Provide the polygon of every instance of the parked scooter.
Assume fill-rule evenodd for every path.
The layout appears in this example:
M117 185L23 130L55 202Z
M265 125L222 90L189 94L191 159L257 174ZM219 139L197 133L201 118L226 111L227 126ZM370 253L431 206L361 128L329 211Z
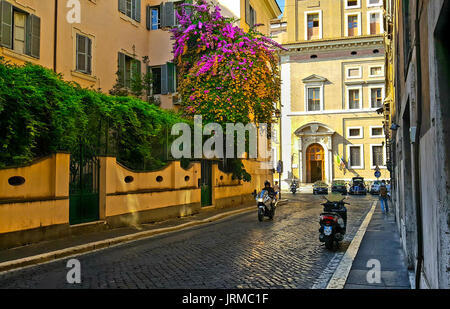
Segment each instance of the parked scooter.
M298 189L298 185L297 181L293 180L295 181L292 181L290 189L292 193L293 194L295 195Z
M277 205L277 203L275 199L275 196L271 196L267 190L263 190L258 194L257 195L256 190L252 193L256 200L258 209L258 219L261 223L263 221L264 217L268 217L272 220L274 218L275 212Z
M346 233L347 221L347 210L345 204L350 205L344 201L345 197L336 195L337 198L336 201L331 201L325 197L326 202L322 204L324 207L324 212L320 216L320 226L319 233L320 231L319 240L325 243L326 248L331 250L335 241L338 246L339 241L342 241Z

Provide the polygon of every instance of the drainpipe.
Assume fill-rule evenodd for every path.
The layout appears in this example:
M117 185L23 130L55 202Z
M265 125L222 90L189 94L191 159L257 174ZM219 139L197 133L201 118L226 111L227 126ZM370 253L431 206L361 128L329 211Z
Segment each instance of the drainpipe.
M416 131L414 146L414 158L415 180L416 215L417 239L417 263L415 277L415 281L416 289L420 289L420 285L423 259L423 228L421 202L421 193L419 172L420 164L419 158L420 154L420 144L422 105L422 91L421 60L420 37L420 24L419 26L420 18L419 1L416 1L415 39L417 78L417 110Z
M54 54L53 65L53 69L56 74L57 70L57 47L58 23L58 0L55 0L54 3L55 10L54 13Z

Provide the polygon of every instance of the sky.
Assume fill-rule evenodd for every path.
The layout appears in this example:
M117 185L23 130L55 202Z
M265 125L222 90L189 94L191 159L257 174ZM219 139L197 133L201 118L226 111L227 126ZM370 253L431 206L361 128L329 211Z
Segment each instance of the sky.
M285 0L277 0L278 4L280 7L283 13L284 9L284 6Z

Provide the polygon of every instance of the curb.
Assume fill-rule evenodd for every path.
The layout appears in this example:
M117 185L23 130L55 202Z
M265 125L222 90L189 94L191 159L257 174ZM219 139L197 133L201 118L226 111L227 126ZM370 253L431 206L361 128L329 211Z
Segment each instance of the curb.
M370 210L359 228L350 245L346 251L343 257L334 273L327 286L326 289L343 289L345 285L353 264L353 262L359 250L361 243L372 217L377 205L377 201L374 201Z
M140 232L129 235L122 236L76 246L24 258L0 263L0 275L4 272L10 271L29 266L40 264L75 255L87 253L92 251L104 249L123 244L139 240L166 233L178 231L183 229L206 224L246 212L253 210L255 210L255 206L248 207L215 215L205 219L189 222L175 226ZM279 206L286 204L289 200L279 200Z

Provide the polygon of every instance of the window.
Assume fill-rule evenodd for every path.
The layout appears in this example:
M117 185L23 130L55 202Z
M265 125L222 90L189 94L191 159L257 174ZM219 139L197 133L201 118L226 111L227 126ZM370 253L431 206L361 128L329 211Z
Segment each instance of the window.
M308 14L307 17L307 40L317 39L321 39L320 31L319 16L318 12L313 14Z
M349 167L355 169L355 168L362 169L364 165L363 146L364 145L348 145L348 154L349 158L348 159Z
M370 94L371 108L381 108L383 104L383 89L382 87L379 87L375 88L370 88Z
M153 87L153 94L156 95L160 94L165 95L176 92L176 66L172 63L167 63L167 64L160 66L149 67L148 69L152 71Z
M369 72L370 70L369 77L380 77L384 75L384 73L383 66L381 65L379 66L374 66L370 67Z
M347 18L347 36L352 37L350 36L355 36L360 35L359 19L359 15L348 15Z
M131 88L132 84L132 80L137 76L141 75L141 62L131 57L121 53L119 53L118 60L119 65L118 72L119 82L123 87L127 88Z
M383 145L371 145L371 168L374 169L378 166L379 167L385 167L385 162L384 149Z
M348 127L347 130L347 138L363 138L363 128L361 127Z
M345 9L351 9L360 8L360 0L344 0L345 2Z
M308 88L308 111L320 111L321 109L320 87L317 87L313 88Z
M161 16L160 7L151 7L149 6L147 10L147 18L149 22L148 26L148 30L156 30L161 28Z
M383 28L383 24L381 21L382 12L380 11L376 11L378 12L368 12L368 34L371 35L380 34L384 31Z
M257 24L257 21L256 12L254 9L250 4L250 0L245 0L245 19L247 24L251 27L252 27Z
M384 138L383 126L378 126L376 127L371 127L370 130L370 137L373 138Z
M18 53L28 55L36 58L40 58L40 18L34 15L28 13L11 5L9 2L4 1L0 1L0 46L2 46L13 50Z
M250 24L249 22L250 27L254 27L257 23L257 21L256 12L252 6L250 6Z
M347 95L347 108L351 110L353 109L357 110L362 108L362 102L361 98L362 94L362 87L359 87L355 88L348 88Z
M361 78L362 76L362 72L361 67L349 67L351 68L347 68L347 78L351 79L354 78Z
M87 74L92 74L92 40L85 36L78 34L76 36L76 71L78 71Z
M381 0L367 0L367 7L381 6L383 5L383 1Z
M142 21L141 20L141 0L119 0L119 11L134 20L138 22Z

